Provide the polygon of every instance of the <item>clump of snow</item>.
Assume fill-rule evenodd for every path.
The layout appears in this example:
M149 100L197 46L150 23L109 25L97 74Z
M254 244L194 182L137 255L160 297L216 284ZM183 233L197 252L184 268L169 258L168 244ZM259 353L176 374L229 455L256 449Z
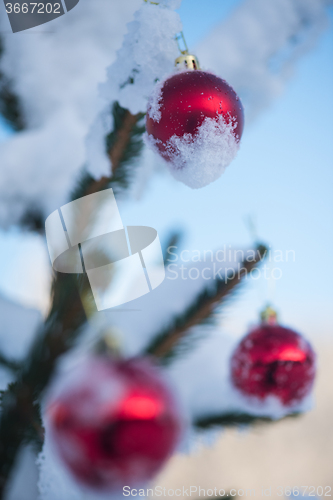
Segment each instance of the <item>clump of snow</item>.
M129 109L132 113L145 112L148 98L153 90L156 82L172 71L174 62L178 55L178 47L174 36L183 29L179 15L170 6L174 8L175 2L163 2L163 4L155 5L144 2L134 15L134 21L128 24L128 31L124 38L123 44L117 55L116 61L107 69L107 81L101 87L101 94L108 102L117 100L124 108Z
M161 118L161 113L160 109L161 109L163 95L162 93L162 89L164 85L164 80L163 80L156 83L150 96L148 106L147 112L150 118L152 118L155 122L159 122Z
M21 360L27 353L32 343L38 328L42 322L42 317L39 311L33 309L29 309L0 295L0 353L10 360ZM13 374L4 368L0 366L0 390L5 390L12 379Z
M4 49L0 62L0 70L10 82L22 108L26 127L23 131L1 139L0 156L0 226L5 227L18 223L28 209L39 209L46 216L66 201L79 173L85 162L85 138L90 125L101 105L98 94L98 83L104 80L105 69L115 58L116 51L120 45L128 22L132 19L133 13L141 4L143 0L128 0L124 2L111 2L107 0L96 2L79 2L75 9L45 25L23 32L1 37ZM11 28L5 10L5 5L0 3L0 32L9 33Z
M40 235L33 233L21 232L14 228L9 231L2 231L0 228L0 246L1 250L0 273L0 296L1 294L23 306L39 310L46 316L50 306L50 299L49 295L51 282L51 274L49 257L44 238Z
M39 476L38 487L40 495L37 500L120 500L124 498L122 493L113 494L102 492L90 491L80 485L70 474L68 470L58 455L56 450L49 423L48 421L44 421L45 436L43 448L42 452L38 455L37 464L40 472Z
M60 205L67 201L69 190L73 188L78 172L84 163L84 146L85 130L84 125L69 108L65 108L46 119L42 127L31 129L14 135L8 140L0 145L0 173L0 224L5 227L22 220L27 210L40 210L46 216Z
M25 307L6 298L0 295L0 316L1 320L0 325L0 352L10 359L20 360L26 355L36 333L38 328L42 322L42 317L39 311Z
M61 461L56 451L50 430L50 426L48 421L43 422L45 434L43 449L39 455L37 460L37 464L39 467L39 478L38 487L41 500L59 500L60 498L64 500L80 500L88 497L87 493L85 497L81 487L75 482Z
M6 500L36 500L38 497L38 490L37 486L38 478L38 469L36 463L35 448L31 445L25 445L21 447L8 484L6 488Z
M221 115L216 119L207 117L199 128L195 135L190 134L186 134L182 137L175 135L170 138L166 145L167 154L171 160L165 162L170 171L175 178L192 188L200 188L205 186L216 180L222 175L226 168L236 156L239 148L239 142L234 132L237 124L232 118L228 124ZM158 151L158 141L154 139L151 135L146 135L146 140L149 146Z
M133 114L146 111L148 99L152 93L156 92L156 82L160 80L171 73L174 67L174 62L178 55L178 47L174 36L183 29L179 15L173 10L181 5L179 0L173 1L164 0L157 5L143 2L139 9L135 12L133 21L128 24L122 46L118 52L115 62L107 69L107 80L100 87L101 97L104 101L104 105L97 113L93 124L88 134L87 147L87 168L92 175L110 174L110 160L107 156L105 144L105 137L112 129L112 123L107 124L102 117L110 114L110 103L118 101L121 106L127 109ZM156 116L158 116L158 109L156 108Z
M86 153L88 160L86 167L90 174L97 178L104 175L109 176L112 168L109 156L107 155L106 146L106 138L107 136L113 128L113 118L110 105L104 107L96 117L86 137Z

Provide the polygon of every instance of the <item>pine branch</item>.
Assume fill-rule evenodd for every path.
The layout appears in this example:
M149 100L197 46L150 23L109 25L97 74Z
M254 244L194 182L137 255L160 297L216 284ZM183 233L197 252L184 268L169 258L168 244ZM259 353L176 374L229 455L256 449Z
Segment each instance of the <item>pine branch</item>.
M51 379L58 358L72 347L79 337L86 320L85 308L93 309L95 305L88 280L87 275L79 275L55 273L52 288L52 304L49 314L17 376L17 380L2 394L2 410L0 418L0 498L3 498L6 484L21 445L29 438L40 444L43 438L43 432L39 410L39 401L41 394ZM103 178L97 181L87 174L81 177L78 187L72 194L73 199L97 192L111 186L117 191L127 187L129 183L131 170L129 166L130 161L139 155L143 145L142 136L145 127L139 122L143 120L144 114L133 115L116 103L113 108L114 122L114 129L107 139L108 152L112 165L112 176Z
M43 214L42 209L36 206L32 206L24 213L19 222L20 227L28 231L40 234L40 235L44 235L45 231L45 218Z
M13 372L17 372L19 370L21 365L20 362L10 359L5 356L0 351L0 365L1 365L6 368Z
M77 186L70 196L72 200L112 187L116 194L129 186L133 173L133 166L131 162L140 155L143 147L143 141L142 137L145 130L145 126L142 122L144 117L144 113L139 113L133 116L128 110L121 107L118 102L114 102L112 110L114 125L114 129L106 138L106 150L112 166L112 176L104 176L100 179L96 181L89 173L83 170Z
M183 233L182 232L178 230L179 231L174 231L170 234L166 244L164 247L163 251L164 259L164 265L167 266L170 261L170 250L171 248L175 248L179 251L179 246L181 241L183 237Z
M237 427L247 425L259 425L265 423L269 423L276 422L276 419L264 416L260 416L252 415L246 413L234 412L229 412L229 413L205 416L197 419L193 422L194 427L204 430L215 427ZM292 413L283 418L295 418L299 416L299 413Z
M125 191L130 185L133 175L134 170L132 161L140 155L143 147L143 141L142 137L145 130L145 126L143 122L144 113L133 115L128 111L115 102L112 107L112 111L114 123L114 129L105 139L107 153L110 159L110 176L104 176L96 181L83 167L76 185L70 196L70 200L75 200L84 196L98 192L112 187L115 195L119 195ZM37 206L33 206L24 214L20 221L20 226L30 231L45 235L45 229L44 216L41 209ZM0 75L0 88L1 86L1 73Z
M19 131L25 129L25 123L20 104L18 96L13 92L12 88L13 86L11 81L0 71L0 113L15 131ZM3 43L0 37L0 60L4 52Z
M39 409L39 400L42 392L49 382L54 370L57 359L75 343L86 321L86 317L79 290L83 296L91 292L87 277L83 275L59 274L55 275L53 285L53 304L47 319L36 339L17 376L17 380L4 392L2 399L2 411L0 421L0 498L2 498L5 486L21 445L31 438L41 446L43 433Z
M175 355L184 338L191 333L190 331L192 327L203 323L211 318L217 307L226 301L236 291L238 286L254 268L258 266L266 255L268 249L263 245L258 245L256 251L256 255L254 259L248 259L243 262L239 271L228 278L228 275L222 279L215 280L214 287L205 288L182 314L173 319L172 324L156 335L152 342L145 350L145 354L154 356L166 362Z

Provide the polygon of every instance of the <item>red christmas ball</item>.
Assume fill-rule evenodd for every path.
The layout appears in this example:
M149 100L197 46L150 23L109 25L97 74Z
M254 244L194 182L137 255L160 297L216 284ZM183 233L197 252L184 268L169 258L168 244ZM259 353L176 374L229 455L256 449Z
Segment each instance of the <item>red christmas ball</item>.
M231 360L231 375L234 386L246 395L258 398L262 400L270 396L276 396L284 406L289 406L301 402L311 391L315 377L315 354L310 344L300 335L294 331L278 325L263 324L245 336L236 349Z
M220 161L220 173L215 168L214 178L208 175L208 181L210 182L219 176L235 155L238 149L238 144L243 132L244 120L243 107L236 93L226 81L211 73L199 70L179 72L157 85L155 90L149 100L146 121L148 140L166 160L175 163L176 169L182 169L196 157L200 156L200 147L207 145L205 152L206 162L202 161L201 169L208 168L212 160L210 150L216 145L215 151L216 163ZM209 143L209 134L212 139ZM201 187L195 185L191 187Z
M78 481L91 488L103 491L118 491L125 485L134 486L151 479L159 470L174 451L179 441L182 427L180 413L174 398L158 370L146 359L135 359L124 361L114 361L109 358L96 356L85 361L63 380L57 381L51 392L50 400L47 406L46 416L49 422L53 442L61 458Z

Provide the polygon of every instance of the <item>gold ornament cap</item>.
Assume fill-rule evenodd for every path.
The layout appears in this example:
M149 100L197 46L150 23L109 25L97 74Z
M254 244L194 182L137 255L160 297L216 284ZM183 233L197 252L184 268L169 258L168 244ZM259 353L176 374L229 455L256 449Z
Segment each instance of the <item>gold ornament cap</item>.
M278 317L276 311L272 308L270 304L269 304L261 311L260 316L262 323L269 325L276 325L278 321Z
M182 55L178 57L175 61L175 67L178 69L195 70L199 70L200 68L199 62L196 56L191 54L182 54Z
M189 53L188 47L184 35L181 31L175 38L177 42L179 50L181 54L175 61L175 67L180 70L199 70L200 68L199 62L196 56ZM183 47L180 46L183 45Z

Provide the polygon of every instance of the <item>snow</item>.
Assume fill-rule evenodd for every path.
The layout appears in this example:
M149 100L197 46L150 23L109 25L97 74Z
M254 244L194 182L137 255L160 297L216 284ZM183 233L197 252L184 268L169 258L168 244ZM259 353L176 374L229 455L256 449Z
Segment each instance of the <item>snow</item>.
M207 117L203 122L194 136L188 133L181 137L175 135L170 138L166 145L167 151L170 161L164 161L165 165L174 177L188 186L192 188L201 188L216 180L222 175L226 168L236 156L239 148L239 143L235 136L234 130L237 125L235 122L226 123L221 114L217 119ZM156 151L158 142L152 136L147 134L146 139L149 146Z
M128 24L122 47L117 53L116 61L107 69L107 82L100 87L102 96L109 102L117 100L121 106L127 109L133 114L146 111L148 97L153 90L155 83L173 70L175 60L178 55L178 48L175 36L182 28L179 14L164 5L155 5L143 2L141 7L134 15L134 21ZM127 81L130 77L134 80L132 84Z
M8 489L6 493L5 500L37 500L38 496L38 490L37 486L39 471L36 464L36 457L35 450L30 446L24 446L20 451L13 473L8 485Z
M29 129L25 132L13 135L9 140L0 145L1 164L5 167L0 179L1 200L0 205L0 223L5 227L20 220L28 209L41 209L45 216L60 204L66 203L68 196L68 190L74 185L78 170L84 163L84 150L82 146L85 135L85 127L70 110L65 108L56 112L44 121L43 127Z
M26 308L16 303L5 298L0 295L0 316L1 320L0 325L0 352L9 358L18 360L24 357L27 352L36 332L36 331L42 320L40 312L34 309Z
M18 224L27 209L38 208L46 216L66 201L78 174L83 165L97 178L111 171L105 151L105 137L112 127L109 115L111 103L116 99L133 113L144 111L147 98L153 90L156 78L160 79L172 71L174 59L178 54L174 33L181 31L181 21L174 9L179 7L180 1L164 0L158 6L138 0L111 3L107 0L92 2L81 0L74 10L44 26L29 30L29 37L25 32L3 37L5 48L0 64L1 70L11 82L23 108L27 129L7 139L0 147L0 227ZM298 59L311 48L327 25L326 0L244 0L232 14L199 44L196 51L205 69L210 68L233 85L244 103L247 123L281 93ZM2 2L0 8L0 29L5 32L11 30ZM126 31L124 44L115 56ZM99 94L98 83L104 82L101 87L102 99ZM125 84L131 76L135 83ZM86 151L85 139L88 134L89 139ZM105 70L108 66L107 80L105 81Z
M160 111L162 104L162 100L163 96L162 91L165 81L165 79L163 79L156 83L149 98L147 113L148 114L150 118L156 122L159 122L161 118L161 111Z
M20 100L27 126L25 130L10 137L0 145L0 226L7 227L12 224L17 224L28 208L41 209L45 217L68 199L76 178L85 161L85 138L96 113L101 106L98 94L98 85L105 77L105 69L114 58L125 31L127 22L132 19L133 13L141 4L143 0L128 0L124 2L111 2L107 0L92 2L82 0L72 11L44 26L10 36L2 37L5 51L0 63L1 71L12 81L13 89ZM5 12L5 5L0 3L0 31L10 31L9 21Z
M140 112L146 112L148 98L155 88L156 81L161 80L173 70L175 60L178 55L178 47L174 36L182 30L179 14L172 10L181 2L165 1L158 5L147 3L142 3L141 7L135 12L133 21L128 24L122 47L117 53L116 61L107 70L107 81L100 86L100 92L105 101L105 105L97 116L88 136L87 152L88 168L92 175L101 172L105 174L109 171L110 163L106 156L104 136L111 130L112 124L108 130L103 117L109 113L110 103L117 101L134 115Z
M110 175L111 168L109 156L106 153L106 138L112 129L113 127L113 118L111 112L111 106L107 106L103 109L102 109L89 129L85 142L86 149L86 153L88 160L87 169L94 177L98 178L104 175Z
M28 232L21 232L16 228L12 228L8 231L0 230L0 254L1 260L0 283L0 295L2 294L8 299L18 303L28 308L40 310L44 316L49 309L50 303L50 298L49 294L51 283L51 270L50 261L46 246L45 238L36 233Z
M44 422L45 434L45 438L43 447L43 451L39 454L37 462L39 469L39 479L38 486L40 494L40 500L80 500L84 498L86 500L92 500L92 496L85 495L79 485L75 483L67 470L59 458L54 446L49 427L47 422Z
M20 360L26 355L37 331L37 329L41 323L42 319L40 312L34 309L28 309L12 301L7 299L0 295L0 353L10 360ZM12 380L12 374L0 365L0 390L5 390L7 386Z

